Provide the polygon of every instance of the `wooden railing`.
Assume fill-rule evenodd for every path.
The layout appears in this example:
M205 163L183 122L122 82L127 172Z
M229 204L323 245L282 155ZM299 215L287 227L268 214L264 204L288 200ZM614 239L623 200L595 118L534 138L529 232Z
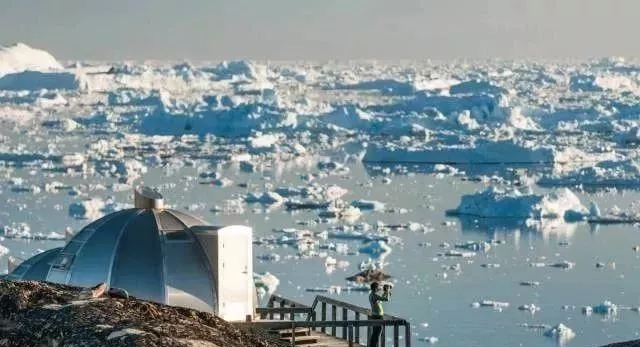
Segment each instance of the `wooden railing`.
M324 333L347 341L349 346L360 345L368 340L371 333L371 327L382 326L382 330L379 345L381 347L385 347L387 328L392 329L393 338L392 347L401 347L400 339L401 327L404 333L403 339L405 347L411 347L411 331L410 324L404 319L385 314L381 319L371 319L369 310L365 308L324 296L317 296L311 306L298 303L276 295L270 298L266 308L255 309L262 319L271 319L267 321L259 321L244 324L251 324L274 330L306 328L310 330L318 330ZM305 316L303 320L296 320L296 316ZM295 335L292 340L292 346L295 346ZM340 329L341 336L337 336Z
M362 340L367 340L371 334L371 328L375 326L382 326L382 330L379 345L381 347L385 347L386 339L386 332L387 328L393 328L393 347L400 347L400 328L404 327L404 343L405 347L410 347L411 343L411 330L409 322L401 318L386 314L380 319L371 319L370 315L371 311L365 308L324 296L317 296L314 301L311 307L313 312L307 321L318 321L318 312L320 315L320 321L337 323L326 326L321 326L320 331L337 337L337 328L341 328L342 338L348 340L350 344L354 341L357 345ZM366 333L363 339L362 333L362 329L366 329ZM327 320L327 315L330 311L331 315L330 320ZM327 327L331 327L331 331L327 332ZM342 314L338 319L338 312ZM350 328L354 333L349 333ZM316 308L319 304L321 309Z
M312 307L276 295L272 295L269 300L266 308L256 308L256 313L259 314L261 319L277 319L284 320L287 318L292 321L295 321L296 315L305 315L305 319L308 319L312 312Z

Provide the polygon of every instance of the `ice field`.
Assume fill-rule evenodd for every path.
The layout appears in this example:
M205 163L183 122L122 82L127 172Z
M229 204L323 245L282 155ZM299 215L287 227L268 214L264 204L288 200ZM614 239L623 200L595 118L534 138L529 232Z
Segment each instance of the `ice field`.
M242 223L254 228L257 277L263 277L265 297L270 290L308 302L319 292L366 306L364 289L344 280L365 266L382 266L395 281L394 297L385 310L412 321L415 345L472 346L513 346L596 345L639 337L640 299L637 294L640 248L638 190L640 186L640 63L616 58L593 61L454 61L265 62L251 61L195 62L66 62L24 44L0 47L0 199L5 202L0 213L0 271L6 272L9 256L23 259L64 242L65 232L74 232L105 214L131 206L133 187L142 183L157 187L172 207L189 211L215 224Z

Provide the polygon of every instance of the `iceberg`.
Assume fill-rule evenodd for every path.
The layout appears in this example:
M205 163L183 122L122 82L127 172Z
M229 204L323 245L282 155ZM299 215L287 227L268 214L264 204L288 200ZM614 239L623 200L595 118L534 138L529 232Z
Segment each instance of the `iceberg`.
M83 76L68 72L52 72L30 71L25 71L21 72L11 73L0 77L0 90L17 91L26 91L53 90L85 90L89 88L88 82ZM66 105L66 100L61 103Z
M530 190L521 190L513 188L502 189L491 187L484 191L462 196L459 206L454 210L446 211L452 215L466 215L485 218L508 218L541 220L542 219L563 219L567 221L574 221L584 219L588 216L589 211L575 194L568 189L563 188L551 193L541 195L535 194Z
M563 324L559 324L547 330L544 333L545 336L554 338L560 342L563 343L567 342L575 337L573 330Z
M635 188L640 187L640 166L635 160L628 159L624 160L608 160L597 162L595 165L581 168L567 173L542 177L537 183L542 186L576 186L600 188L612 187L621 188Z
M7 74L17 73L29 70L30 71L51 71L62 70L63 66L49 53L43 50L33 48L23 43L18 43L8 46L0 46L0 77Z
M551 164L581 166L599 160L616 159L615 153L587 153L572 147L563 149L542 145L522 144L512 140L491 141L477 138L473 143L467 144L445 145L434 144L406 146L390 143L384 145L378 144L369 145L363 158L363 162L385 162L447 164L499 164L503 163L514 164Z

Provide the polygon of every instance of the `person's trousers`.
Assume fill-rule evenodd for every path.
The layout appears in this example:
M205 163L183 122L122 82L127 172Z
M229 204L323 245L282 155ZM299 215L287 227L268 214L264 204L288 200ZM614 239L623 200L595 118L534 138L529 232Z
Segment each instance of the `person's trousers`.
M372 326L372 333L369 339L368 343L368 347L378 347L378 345L381 335L383 327L382 325ZM374 319L382 320L383 318L382 316L374 315L369 317L371 318L369 319L376 320Z

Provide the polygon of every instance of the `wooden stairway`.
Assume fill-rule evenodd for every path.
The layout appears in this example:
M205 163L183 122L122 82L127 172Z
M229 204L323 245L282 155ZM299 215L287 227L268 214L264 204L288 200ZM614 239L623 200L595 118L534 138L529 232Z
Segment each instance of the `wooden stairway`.
M295 346L314 347L348 347L348 341L341 339L319 332L311 330L307 328L298 328L293 331L289 329L270 331L273 333L278 334L281 341L286 343L291 346L293 341ZM355 347L360 345L354 344Z

